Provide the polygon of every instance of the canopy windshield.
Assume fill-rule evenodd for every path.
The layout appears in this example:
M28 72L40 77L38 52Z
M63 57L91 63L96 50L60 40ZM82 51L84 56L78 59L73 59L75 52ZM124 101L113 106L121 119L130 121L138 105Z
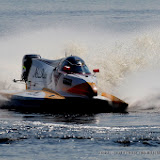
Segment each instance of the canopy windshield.
M66 58L62 64L62 71L64 66L69 66L70 68L70 72L74 73L85 74L91 74L89 70L84 61L80 58L75 56L70 56L72 57L68 57L67 60Z

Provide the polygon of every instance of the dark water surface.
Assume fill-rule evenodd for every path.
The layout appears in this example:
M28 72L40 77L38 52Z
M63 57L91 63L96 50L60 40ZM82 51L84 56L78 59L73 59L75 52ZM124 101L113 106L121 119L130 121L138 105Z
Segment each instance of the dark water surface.
M22 57L26 54L30 53L39 54L46 59L62 58L66 53L75 54L88 61L89 68L100 68L98 82L99 86L106 92L118 91L115 95L119 95L126 100L131 99L134 103L132 110L127 114L119 114L107 113L91 115L61 115L26 113L21 113L0 109L0 160L63 160L88 159L92 160L107 159L117 160L124 159L146 160L147 159L160 159L160 116L159 112L160 104L159 98L160 92L160 75L159 71L160 65L160 47L159 43L160 39L160 0L136 0L132 1L116 0L0 0L0 89L12 89L12 80L20 78ZM133 73L141 72L137 78ZM118 88L123 84L125 87L120 90ZM126 79L128 86L122 81ZM131 80L127 77L133 74ZM140 71L146 71L145 75ZM14 84L16 88L18 84ZM24 89L26 86L22 84Z
M130 159L157 159L160 155L160 128L159 121L160 117L159 113L148 113L140 112L142 113L115 114L112 113L91 115L57 115L28 113L28 114L5 110L0 110L0 159L9 159L13 160L30 159L101 159L123 159L121 158Z

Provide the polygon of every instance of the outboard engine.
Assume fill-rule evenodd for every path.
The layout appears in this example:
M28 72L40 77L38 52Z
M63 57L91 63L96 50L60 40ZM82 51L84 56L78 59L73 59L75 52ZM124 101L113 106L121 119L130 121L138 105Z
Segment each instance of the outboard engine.
M28 79L28 75L32 64L32 60L33 58L37 58L38 59L42 57L39 55L33 54L29 54L31 55L26 55L23 57L22 64L22 72L21 79L26 82Z

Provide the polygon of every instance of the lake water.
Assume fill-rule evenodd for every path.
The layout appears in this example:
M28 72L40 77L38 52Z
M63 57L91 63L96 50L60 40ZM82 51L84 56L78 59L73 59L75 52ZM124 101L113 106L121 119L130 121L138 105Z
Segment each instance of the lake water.
M159 28L160 24L160 1L156 0L136 0L132 1L116 0L50 0L20 0L0 0L0 75L1 79L0 84L0 89L4 89L8 90L13 89L24 90L24 84L16 83L11 82L14 78L19 79L21 75L21 68L22 58L25 54L32 53L40 54L42 57L51 59L60 58L66 55L77 55L83 58L86 62L91 70L95 68L99 68L100 72L97 76L98 80L99 92L104 91L113 94L127 102L129 106L127 114L120 114L107 113L91 115L62 115L31 113L23 113L1 109L0 112L0 159L6 160L37 159L44 159L48 160L53 159L115 159L138 159L142 160L147 159L159 159L160 155L160 126L159 122L160 116L160 83L160 62L160 56L159 52L160 48L160 32Z

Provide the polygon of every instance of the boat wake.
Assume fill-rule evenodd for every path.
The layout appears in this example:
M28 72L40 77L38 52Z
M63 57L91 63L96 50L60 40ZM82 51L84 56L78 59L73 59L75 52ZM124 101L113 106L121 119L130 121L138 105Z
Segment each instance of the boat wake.
M4 105L8 100L8 99L0 95L0 107Z
M125 97L129 104L129 106L128 110L131 111L139 111L156 112L160 112L160 82L159 84L160 78L160 71L156 70L151 70L149 71L142 71L138 73L135 73L129 76L128 77L125 81L122 87L123 89L123 96ZM120 88L119 92L121 90Z

